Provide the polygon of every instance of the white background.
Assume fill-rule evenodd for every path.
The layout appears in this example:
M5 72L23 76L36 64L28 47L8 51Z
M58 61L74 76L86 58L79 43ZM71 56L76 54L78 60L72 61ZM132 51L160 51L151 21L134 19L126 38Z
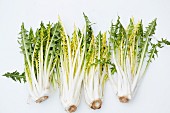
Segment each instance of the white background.
M99 0L49 0L0 0L0 75L1 75L8 71L13 71L18 70L22 72L24 67L23 62L23 56L19 52L20 50L17 41L18 34L20 30L20 26L23 21L28 29L31 25L34 29L38 27L41 21L45 23L50 22L48 21L55 22L59 14L69 34L73 31L73 26L75 22L78 27L82 28L85 23L83 17L82 13L85 12L89 17L91 21L96 23L93 27L95 31L95 35L100 30L104 31L109 30L111 20L116 21L117 16L119 15L123 24L127 25L129 21L129 18L134 17L136 21L142 18L145 25L155 18L158 18L157 24L158 23L157 29L155 37L159 38L164 37L170 40L170 4L169 0ZM159 53L159 57L151 64L149 69L139 88L137 93L134 99L127 104L120 103L113 93L109 83L106 84L105 94L104 98L104 102L102 108L96 111L92 110L85 104L83 96L82 95L82 100L78 108L77 113L170 113L170 57L170 47L166 47L161 49ZM48 100L40 104L30 103L32 104L27 104L27 100L28 94L27 88L25 84L16 83L10 79L0 76L0 113L65 113L64 109L60 102L58 92L53 93Z

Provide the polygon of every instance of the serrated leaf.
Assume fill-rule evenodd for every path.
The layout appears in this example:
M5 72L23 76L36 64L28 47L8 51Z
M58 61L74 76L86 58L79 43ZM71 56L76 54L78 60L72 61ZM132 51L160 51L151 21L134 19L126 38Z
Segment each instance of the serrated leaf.
M22 80L25 84L26 80L25 73L24 72L20 74L18 71L15 71L11 73L9 72L8 72L1 76L4 76L8 78L10 78L15 81L19 81L21 84Z

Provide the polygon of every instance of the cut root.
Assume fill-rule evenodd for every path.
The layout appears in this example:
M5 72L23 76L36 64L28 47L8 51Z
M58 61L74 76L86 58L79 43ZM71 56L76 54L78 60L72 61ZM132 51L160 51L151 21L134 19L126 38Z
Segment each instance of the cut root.
M119 96L119 101L123 103L128 103L129 99L129 98L125 96L121 96L120 98Z
M48 99L48 96L44 96L42 97L41 97L34 102L39 103L40 103Z
M71 105L68 110L70 113L75 112L77 109L78 108L74 105Z
M91 108L95 110L98 109L100 109L102 105L102 100L100 99L96 100L94 100L91 105Z

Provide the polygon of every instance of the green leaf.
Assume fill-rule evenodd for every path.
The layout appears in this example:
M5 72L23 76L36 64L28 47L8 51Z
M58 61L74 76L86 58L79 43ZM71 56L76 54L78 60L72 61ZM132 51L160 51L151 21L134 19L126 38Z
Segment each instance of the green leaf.
M157 25L156 20L158 19L154 19L151 23L150 22L147 28L146 26L146 30L144 35L145 37L152 36L154 33L155 35L156 25Z
M157 41L157 43L156 44L152 44L151 42L151 48L149 52L149 58L147 62L152 62L152 59L155 59L155 55L158 56L158 52L157 48L163 48L165 44L166 45L170 45L170 41L166 40L168 39L163 39L162 37L161 41Z
M11 73L9 72L8 72L1 76L5 76L5 77L13 79L15 81L19 81L21 84L22 80L25 84L26 80L25 73L24 72L20 74L20 73L16 71Z
M90 45L91 39L92 41L93 34L92 25L91 27L92 24L88 18L85 14L86 13L83 13L86 24L86 32L85 36L87 37L85 37L87 52Z
M161 42L167 45L170 45L170 41L169 41L166 39L164 39L162 38Z

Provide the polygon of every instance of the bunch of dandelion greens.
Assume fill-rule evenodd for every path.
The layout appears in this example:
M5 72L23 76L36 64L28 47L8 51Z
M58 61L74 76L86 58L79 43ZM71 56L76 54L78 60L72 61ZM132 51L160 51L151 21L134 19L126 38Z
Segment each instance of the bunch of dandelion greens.
M113 66L109 65L108 72L109 78L112 86L115 93L118 97L120 101L121 102L125 103L129 101L134 95L136 89L141 79L145 74L150 64L157 54L158 52L157 48L162 48L165 44L170 46L170 42L165 39L160 40L162 41L157 41L157 43L152 43L153 35L155 34L156 26L156 19L155 19L150 23L149 24L145 31L144 32L142 21L140 21L136 24L135 24L133 19L130 19L130 22L126 30L120 22L120 18L118 16L118 19L116 23L111 25L109 43L110 43L109 47L110 54L110 58L116 69L116 70L113 71L116 72L116 76L112 73L110 68Z
M74 30L72 36L68 36L60 19L54 24L48 23L50 24L45 25L41 23L39 28L34 32L31 27L29 31L25 29L24 24L21 25L20 37L18 41L20 45L21 52L24 57L24 72L20 74L20 73L16 71L11 73L7 73L3 75L16 81L22 81L27 83L29 91L29 94L36 103L40 103L48 98L52 90L54 90L58 85L59 89L61 102L67 112L75 112L80 102L82 85L84 89L84 95L86 103L93 109L100 109L103 101L105 83L109 79L114 92L121 102L126 103L133 97L139 84L153 59L158 55L158 48L161 48L165 45L170 45L170 42L165 39L157 40L153 44L153 35L155 34L156 26L156 19L154 19L144 31L142 20L135 24L133 19L130 19L130 23L126 29L122 26L119 16L115 24L112 23L109 31L110 37L106 37L107 32L101 33L100 31L96 37L92 28L92 24L84 13L84 18L86 23L85 27L82 31L74 26Z
M60 29L59 22L53 25L49 23L46 27L42 22L39 27L34 34L32 27L28 32L25 28L23 23L21 27L20 37L18 41L20 45L21 53L23 54L24 58L24 73L20 74L16 71L12 73L8 73L4 74L4 76L9 77L16 81L20 81L24 80L24 82L27 82L29 91L29 93L32 98L36 103L40 103L48 98L51 88L51 83L56 84L55 82L56 82L58 75L57 71L59 67L58 68L59 62L59 55L60 35Z
M104 87L106 81L107 75L107 63L105 63L107 60L107 52L106 37L106 33L101 34L103 33L100 32L95 38L91 25L91 23L86 15L84 13L84 17L86 22L86 40L87 38L89 42L87 43L88 49L86 49L85 58L86 56L84 63L85 61L85 73L83 82L84 84L84 90L85 100L88 105L93 109L100 109L102 104L103 99L103 95Z
M61 23L62 28L60 32L61 34L61 40L60 59L60 65L61 63L60 72L60 87L59 85L60 93L60 98L63 105L66 111L70 112L75 112L80 102L80 101L82 82L84 78L84 73L85 67L84 63L86 46L86 40L84 40L84 36L82 32L75 27L74 26L74 31L71 39L66 33L64 28L62 24ZM60 21L59 21L60 23L62 22Z

